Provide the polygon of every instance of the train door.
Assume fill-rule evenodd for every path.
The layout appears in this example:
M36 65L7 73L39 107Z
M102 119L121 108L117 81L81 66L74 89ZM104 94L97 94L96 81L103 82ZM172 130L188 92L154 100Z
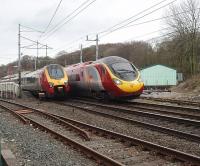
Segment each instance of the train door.
M92 91L96 92L101 90L102 89L102 85L99 73L95 66L89 66L87 69L87 76L88 90L89 88L91 92Z

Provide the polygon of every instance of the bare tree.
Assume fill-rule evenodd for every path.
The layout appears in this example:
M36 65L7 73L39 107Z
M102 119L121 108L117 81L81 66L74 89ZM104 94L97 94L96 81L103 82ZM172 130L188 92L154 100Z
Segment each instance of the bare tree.
M198 70L199 62L198 51L198 47L200 35L199 31L200 25L200 14L199 1L197 0L186 0L179 5L175 5L171 6L168 12L172 14L172 17L167 17L166 22L170 28L171 36L175 46L176 46L174 51L178 53L175 53L180 62L179 62L181 66L189 65L191 69L189 69L191 74L195 74Z

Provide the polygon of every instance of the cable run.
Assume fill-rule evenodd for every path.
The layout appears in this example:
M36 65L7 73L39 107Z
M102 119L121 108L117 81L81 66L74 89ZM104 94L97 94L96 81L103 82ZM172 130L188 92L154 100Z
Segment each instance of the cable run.
M94 0L92 1L88 4L87 3L91 0L88 0L83 3L76 9L65 18L62 20L50 30L46 33L49 35L45 35L47 36L42 40L45 40L51 36L53 35L51 34L53 34L66 24L72 20L78 15L82 12L92 4L97 0ZM73 15L75 12L76 14L74 15ZM79 12L77 14L76 11L77 13L77 11ZM78 10L81 9L80 11L79 11ZM86 3L87 5L85 5ZM63 22L64 21L66 22Z
M123 28L128 28L136 26L141 25L152 22L157 21L168 18L178 15L185 14L183 13L188 13L189 11L190 10L185 10L187 11L177 13L167 16L154 19L145 21L143 22L138 23L130 25L129 25ZM73 42L68 42L62 46L56 49L51 52L52 53L64 47L64 46L68 46L66 49L67 50L71 48L71 46L69 47L69 45L71 45L77 42L84 38L86 35L83 36L77 39L73 40L71 41ZM200 8L197 8L198 11ZM85 45L91 44L89 43ZM149 34L152 33L151 31ZM145 36L147 35L142 35ZM138 38L137 36L136 38Z
M60 0L59 4L57 5L56 9L53 14L48 24L45 29L43 34L41 34L39 38L41 38L44 33L46 32L53 20L62 2L62 0Z
M118 26L119 25L120 25L130 20L135 17L140 16L138 15L142 14L147 11L157 6L166 1L168 0L164 0L160 2L154 5L153 5L150 7L141 11L138 13L122 21L114 25L109 28L108 28L105 30L98 33L99 34L104 33L111 30L112 29Z
M175 2L176 1L178 0L173 0L173 1L162 6L158 8L153 10L154 11L150 11L150 12L143 15L138 18L135 19L127 23L126 24L119 27L113 30L111 30L105 34L101 36L101 38L108 35L109 34L121 29L134 22L142 18L144 18L144 17L149 15L167 6Z
M107 32L107 33L99 37L101 37L101 38L108 35L109 34L119 29L123 28L131 23L136 21L148 15L153 13L158 10L160 10L160 9L169 5L176 1L178 0L173 0L173 1L166 4L158 8L154 9L154 10L149 12L144 15L140 16L142 17L136 18L137 19L130 21L132 22L129 22L124 25L113 30L114 27L118 27L117 26L122 24L132 19L133 18L138 16L147 11L152 10L150 9L154 8L159 5L167 1L168 0L164 0L160 2L140 12L133 16L132 16L125 20L113 26L112 27L98 33L99 34L101 34ZM90 44L91 43L87 43L85 46ZM111 31L108 30L111 30Z

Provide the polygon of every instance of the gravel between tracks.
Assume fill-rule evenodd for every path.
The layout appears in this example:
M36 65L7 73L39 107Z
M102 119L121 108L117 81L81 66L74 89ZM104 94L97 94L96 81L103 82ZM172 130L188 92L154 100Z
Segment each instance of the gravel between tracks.
M97 165L96 163L82 155L82 154L71 148L64 145L58 141L50 137L50 135L40 131L28 125L24 125L9 113L1 110L0 108L0 137L2 140L2 142L5 142L17 158L18 164L16 165L25 166L78 166L83 165L88 166L92 166Z
M148 141L149 141L165 146L179 150L199 156L200 154L200 144L182 139L177 138L173 136L171 136L154 131L146 129L142 127L138 127L138 126L125 123L118 120L115 120L91 114L78 109L72 109L74 108L59 105L52 102L42 102L30 100L26 99L28 100L24 101L18 100L22 103L35 107L41 108L47 111L61 115L84 122L90 124L110 130L111 130L124 134Z

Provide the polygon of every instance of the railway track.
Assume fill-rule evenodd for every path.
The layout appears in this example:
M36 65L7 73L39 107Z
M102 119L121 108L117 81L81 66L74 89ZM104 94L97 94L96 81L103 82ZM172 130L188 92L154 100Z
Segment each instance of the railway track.
M82 140L77 138L74 134L74 133L70 132L70 133L60 129L60 127L66 126L69 127L74 130L80 134L88 141L90 140L90 136L83 130L73 125L46 112L23 105L3 100L1 100L1 102L5 102L11 104L13 104L29 110L14 110L14 109L1 104L0 107L10 112L17 117L25 124L31 124L35 127L41 129L41 130L49 133L54 137L59 140L60 140L65 144L70 145L78 149L88 156L94 159L99 163L103 163L105 165L121 166L124 164L119 163L119 162L100 153L87 146L84 145ZM54 126L50 128L49 125L52 126L51 122L47 123L46 118L53 120L53 121L62 126L56 127ZM34 117L32 117L37 115L35 114L41 114L46 117L44 121L40 116ZM37 119L39 118L40 120Z
M105 109L109 109L119 113L126 113L130 115L139 115L139 116L155 118L165 120L182 124L192 125L193 126L200 127L200 120L199 122L200 116L198 115L193 115L181 113L170 111L161 110L156 108L151 108L153 107L148 108L149 104L149 102L146 106L144 103L136 102L126 102L122 104L112 103L111 104L107 103L103 103L80 100L74 100L74 102L83 104L90 105L103 108ZM125 103L131 104L133 105L128 105ZM160 112L158 113L153 113L155 112ZM178 115L179 116L174 116L174 115ZM151 103L150 106L152 106ZM182 116L184 117L179 117ZM182 118L185 117L187 118Z
M143 116L156 118L161 117L162 119L169 120L168 118L169 116L160 115L156 114L150 114L150 117L149 113L143 112L142 111L138 113L126 108L115 106L99 103L90 102L86 101L82 101L74 100L76 104L66 103L60 103L60 102L57 104L74 107L85 111L91 113L100 115L106 117L110 117L110 118L119 120L136 125L137 125L156 131L175 136L180 138L184 138L191 141L200 142L200 135L191 133L167 127L163 127L162 125L158 125L153 123L147 122L141 121L143 120L138 120L138 118L133 119L131 115L136 115ZM194 125L196 131L196 127L199 127L200 121L196 121L188 119L179 118L173 117L169 117L171 118L173 122L184 124L190 125L190 126ZM91 105L96 107L97 108L102 108L107 110L103 110L99 111L95 109L92 107L90 107ZM82 104L83 105L79 105L78 102ZM185 129L184 125L183 128Z
M200 109L197 108L183 107L172 106L160 104L159 105L150 103L140 102L129 102L127 101L122 104L121 105L121 106L125 106L130 108L139 109L141 110L153 112L162 114L174 116L181 117L185 118L192 119L200 120Z
M130 165L137 164L137 160L144 161L147 165L153 163L158 164L164 160L160 158L158 154L164 154L162 155L172 156L177 159L198 165L200 162L200 157L196 156L165 147L151 143L146 141L121 134L100 128L90 125L77 121L64 117L53 114L48 113L51 117L55 117L65 122L75 126L78 128L82 128L82 130L87 130L90 134L90 141L83 141L80 143L70 139L65 136L54 131L50 131L50 129L38 123L29 120L27 121L28 118L22 114L18 113L12 109L4 107L6 109L12 112L14 111L17 115L15 116L21 116L25 119L25 123L30 122L41 129L49 132L56 137L60 139L65 143L69 144L77 148L90 157L95 159L99 162L105 165ZM39 114L43 114L44 110L40 113L41 110L35 109L22 105L17 105L24 108L29 109L35 112L39 111ZM150 152L157 152L155 156Z
M139 109L145 111L154 112L162 114L176 116L191 119L195 119L200 120L200 108L196 107L185 106L181 106L165 104L157 103L153 103L138 101L119 101L115 102L107 102L107 104L111 104L125 107L130 108ZM82 98L76 98L80 101L96 102L98 100L89 99L89 98L82 100ZM106 102L103 103L106 104Z
M179 105L184 105L195 106L200 107L200 102L198 102L187 100L181 100L173 99L165 98L161 98L147 97L143 97L145 96L139 98L152 101L165 102L166 102Z

